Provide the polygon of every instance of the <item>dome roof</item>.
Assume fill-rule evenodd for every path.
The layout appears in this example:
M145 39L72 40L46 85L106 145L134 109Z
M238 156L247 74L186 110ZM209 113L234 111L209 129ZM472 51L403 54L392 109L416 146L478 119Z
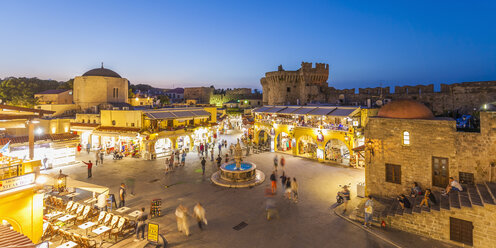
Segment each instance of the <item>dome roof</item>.
M396 100L389 103L380 108L377 116L387 118L412 119L433 119L434 117L433 112L423 104L413 100L408 100Z
M88 71L81 76L97 76L110 77L121 78L121 76L117 73L109 69L103 68L103 63L101 68L96 68Z

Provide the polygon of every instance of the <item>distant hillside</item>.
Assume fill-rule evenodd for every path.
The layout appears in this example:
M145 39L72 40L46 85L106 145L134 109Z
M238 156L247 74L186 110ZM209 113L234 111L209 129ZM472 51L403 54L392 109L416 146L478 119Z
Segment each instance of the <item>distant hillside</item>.
M32 107L36 104L36 99L34 99L34 94L47 90L52 89L72 89L73 79L68 80L67 82L63 82L52 80L46 80L35 78L22 78L9 77L1 80L0 85L0 98L3 104L8 104L17 106Z

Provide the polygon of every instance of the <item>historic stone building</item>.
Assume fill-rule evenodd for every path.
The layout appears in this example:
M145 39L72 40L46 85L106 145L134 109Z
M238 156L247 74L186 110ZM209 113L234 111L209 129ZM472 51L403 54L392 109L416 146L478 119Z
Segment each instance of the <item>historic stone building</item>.
M104 68L103 67L91 70L80 76L75 77L73 90L74 94L74 102L79 110L92 110L97 111L100 104L126 105L128 100L128 80L122 77L114 71Z
M280 65L278 71L269 72L260 80L263 88L263 101L265 105L296 104L303 105L314 102L342 105L358 105L371 107L380 106L392 100L407 99L418 101L426 105L436 116L455 112L463 114L470 113L480 109L484 104L496 101L496 81L467 82L451 84L441 84L440 91L434 91L434 85L396 86L393 93L390 87L359 88L357 93L356 88L348 89L338 89L328 86L327 81L329 73L329 68L327 64L321 64L317 63L315 68L312 68L312 64L303 62L301 68L295 71L285 71Z
M326 93L328 86L327 81L329 74L329 64L317 63L312 68L312 63L302 62L301 68L295 71L287 71L282 68L282 65L279 66L277 71L267 72L264 77L260 79L263 89L263 99L264 105L278 105L293 104L303 105L312 102L326 102Z
M214 91L214 87L186 87L188 88L184 88L184 98L186 101L191 100L195 100L196 102L197 103L202 104L206 104L210 103L210 100L212 95Z
M429 209L417 207L422 197L411 199L413 208L405 210L399 208L396 200L391 200L391 205L382 212L382 218L393 227L413 232L422 235L459 244L463 243L480 247L495 247L496 229L486 223L496 221L496 216L493 211L496 200L496 112L484 111L480 113L481 121L480 132L464 132L457 130L455 120L448 118L435 118L431 111L421 103L411 100L397 100L383 106L376 117L371 117L365 128L366 189L368 194L391 199L399 194L407 194L413 182L417 182L423 189L430 188L436 193L438 203ZM461 182L464 188L462 192L452 192L446 197L441 197L440 191L449 184L449 176Z
M238 102L246 107L254 105L255 106L260 106L262 101L262 95L259 91L252 92L252 88L236 88L232 89L228 88L229 89L216 89L212 95L210 99L210 104L218 106L222 106L225 104L233 102ZM251 104L247 104L241 101L243 100L248 100L249 99ZM251 101L254 101L252 105Z

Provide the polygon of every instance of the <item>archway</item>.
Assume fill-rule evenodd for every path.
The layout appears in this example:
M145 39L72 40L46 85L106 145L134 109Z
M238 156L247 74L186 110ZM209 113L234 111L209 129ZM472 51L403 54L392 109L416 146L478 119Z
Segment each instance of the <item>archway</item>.
M186 135L187 136L182 136L177 139L177 148L180 149L184 149L188 152L191 147L191 139L190 137Z
M259 146L264 147L268 147L270 150L271 137L268 133L268 132L262 129L262 130L259 131L258 136L258 142Z
M309 157L315 159L317 158L317 144L316 140L312 138L313 137L306 135L302 135L298 140L298 155Z
M1 221L0 225L8 226L12 226L13 230L17 231L19 233L23 234L22 226L16 221L14 219L6 217L1 217L0 215L0 221Z
M287 152L291 152L292 146L291 138L289 134L284 132L280 132L276 137L276 143L277 149L278 151Z
M157 140L155 144L155 152L157 157L167 156L165 155L170 152L173 147L172 145L172 141L168 138L161 138Z
M349 165L350 159L350 152L348 147L342 140L336 139L331 139L326 143L324 151L324 160L329 161L335 162L343 164Z

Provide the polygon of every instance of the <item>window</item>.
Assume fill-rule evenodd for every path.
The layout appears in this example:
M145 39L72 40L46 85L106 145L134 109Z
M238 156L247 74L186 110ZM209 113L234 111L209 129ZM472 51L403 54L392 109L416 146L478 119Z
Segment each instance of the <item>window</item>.
M410 145L410 135L408 131L404 131L403 134L403 145Z
M96 124L96 120L93 120L93 124Z
M401 166L399 165L390 164L386 164L386 182L396 183L397 184L401 184Z
M134 127L135 125L135 123L131 123L131 127Z
M113 91L113 96L114 98L118 98L118 88L114 88Z
M463 172L459 172L459 181L461 184L465 184L474 185L474 174L472 173Z
M451 240L459 242L470 245L474 244L473 243L473 226L472 222L450 217L450 240Z
M116 125L116 121L114 120L112 120L112 125Z
M287 87L287 92L290 92L291 91L290 87Z
M83 118L82 123L85 123L85 120Z

